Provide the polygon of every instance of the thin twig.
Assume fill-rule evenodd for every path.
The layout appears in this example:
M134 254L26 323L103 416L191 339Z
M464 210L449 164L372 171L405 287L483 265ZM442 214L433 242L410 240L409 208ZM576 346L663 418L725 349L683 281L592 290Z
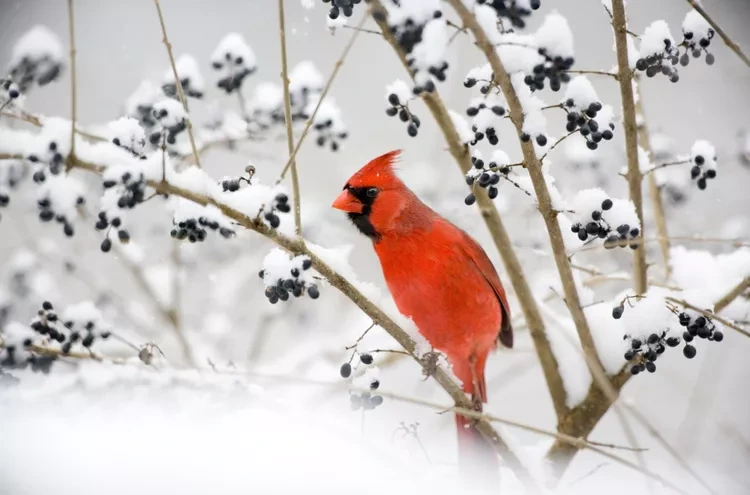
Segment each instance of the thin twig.
M70 148L70 156L75 156L75 137L76 131L77 109L76 62L75 26L74 17L74 0L68 0L68 21L70 49L71 95L71 125ZM67 168L69 169L73 161L68 161Z
M284 107L285 122L290 166L294 205L295 234L302 235L301 212L301 201L298 172L297 170L294 145L294 138L291 108L291 99L289 89L289 84L285 29L284 0L278 0L279 29L280 37L281 59L282 70L281 73L283 89ZM322 98L318 103L322 102Z
M643 172L643 176L650 174L660 169L669 167L674 166L687 164L693 161L689 159L680 159L682 160L677 160L660 164L653 167Z
M569 137L574 134L581 131L579 130L581 129L576 129L561 137L548 149L545 152L539 159L540 162L543 162L550 152L554 149L561 143Z
M650 174L653 169L645 172L645 175L649 175L647 179L650 198L656 227L663 267L664 277L664 281L668 282L671 276L670 251L669 237L667 226L666 215L660 186L658 185L655 174ZM653 155L650 139L650 135L643 106L643 96L640 92L640 85L636 81L635 91L637 98L635 105L635 111L637 115L637 123L638 141L645 151L651 156ZM671 165L663 164L657 167L662 168Z
M613 24L619 72L619 83L622 102L623 118L628 169L628 180L630 199L634 205L636 214L641 226L641 232L645 232L642 195L642 175L639 167L638 146L638 138L632 80L628 56L625 10L623 0L612 0L612 8ZM645 250L639 249L633 252L635 292L639 294L646 293L648 284Z
M616 79L614 80L619 80L619 74L605 71L591 70L567 70L563 71L569 74L592 75L606 76Z
M750 60L746 54L741 49L738 44L731 39L717 23L713 20L699 3L694 0L686 0L712 27L716 33L720 36L726 45L750 68Z
M178 96L181 103L186 114L187 129L190 143L196 166L201 167L200 159L196 145L193 130L192 122L188 114L188 107L187 102L176 66L172 50L172 46L168 38L162 11L159 0L154 0L155 5L157 10L163 39L162 40L167 50L174 78Z
M380 36L382 36L382 33L378 31L369 29L362 28L357 26L354 26L344 25L343 28L348 29L354 30L366 33L373 34Z
M476 194L477 202L481 214L501 258L527 323L552 400L555 411L558 418L567 412L566 393L559 371L558 363L545 332L545 325L540 311L513 245L494 202L486 193ZM443 134L450 151L464 176L472 168L471 155L467 146L461 141L452 118L438 91L423 92L421 96ZM386 18L387 12L380 0L371 0L373 17L383 32L383 37L393 49L407 72L413 77L404 53L388 26Z
M315 108L307 121L299 138L289 158L276 182L277 185L282 181L294 160L311 127L316 116L338 73L351 49L360 33L360 30L355 30L340 56L336 62L325 86L320 96ZM361 27L367 19L369 15L364 15L357 27Z

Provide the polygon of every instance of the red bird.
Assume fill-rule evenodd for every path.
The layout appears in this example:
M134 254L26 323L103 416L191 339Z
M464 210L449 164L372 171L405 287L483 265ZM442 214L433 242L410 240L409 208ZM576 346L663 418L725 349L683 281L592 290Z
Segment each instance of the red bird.
M385 279L400 312L413 320L420 332L433 347L446 355L456 376L462 381L464 393L470 394L477 410L486 401L485 364L489 353L499 340L505 347L512 348L513 340L509 307L503 286L488 256L470 236L425 205L394 173L393 164L400 152L396 150L376 158L351 177L332 206L345 212L360 232L369 237L379 258ZM466 417L456 415L459 445L459 461L463 468L480 451L494 460L494 454L489 454L489 445Z

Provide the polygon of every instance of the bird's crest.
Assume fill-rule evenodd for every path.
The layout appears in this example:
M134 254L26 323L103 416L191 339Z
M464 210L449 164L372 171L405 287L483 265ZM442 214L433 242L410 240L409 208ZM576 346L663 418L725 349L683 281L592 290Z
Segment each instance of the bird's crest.
M382 189L389 189L399 187L402 183L395 173L393 166L400 156L401 150L394 150L373 159L351 177L348 183L349 187L378 187Z

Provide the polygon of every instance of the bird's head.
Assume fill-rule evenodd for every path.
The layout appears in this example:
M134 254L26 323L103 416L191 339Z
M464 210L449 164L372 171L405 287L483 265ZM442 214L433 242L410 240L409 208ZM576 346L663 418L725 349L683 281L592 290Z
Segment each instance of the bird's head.
M361 232L376 242L386 233L395 228L397 219L411 199L413 195L396 175L393 169L393 164L400 154L400 150L395 150L375 158L353 175L345 185L342 192L333 203L332 207L347 213L349 218Z

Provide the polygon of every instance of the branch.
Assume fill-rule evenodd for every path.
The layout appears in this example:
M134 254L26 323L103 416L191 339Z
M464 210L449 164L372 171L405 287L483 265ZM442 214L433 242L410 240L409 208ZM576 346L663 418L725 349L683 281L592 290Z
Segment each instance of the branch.
M664 281L666 282L670 279L671 273L669 236L667 226L665 211L662 199L661 190L657 183L655 175L651 173L654 169L670 166L672 164L663 164L646 171L645 175L648 175L648 187L659 241L660 253L662 258L664 273ZM643 97L640 93L640 86L638 83L635 89L638 100L635 105L635 112L641 117L637 126L638 137L638 141L649 155L653 156L650 140L650 134L646 122L643 106Z
M697 312L706 317L717 321L721 323L725 326L734 330L746 337L750 338L750 333L731 321L719 316L714 312L708 311L691 304L686 301L670 297L667 297L666 300L680 305L686 308Z
M567 70L563 72L570 74L593 75L605 76L613 78L616 80L619 80L619 74L605 71L591 70Z
M656 171L656 170L673 166L682 165L686 164L691 163L691 159L680 159L682 160L677 160L660 164L646 170L643 174L644 177ZM638 125L639 130L645 126L643 125ZM639 131L639 142L641 138L641 133ZM636 109L641 105L636 104Z
M750 277L745 277L740 283L731 290L723 297L716 302L714 309L717 313L721 311L731 304L735 299L743 294L746 289L750 288Z
M282 72L281 73L283 87L284 105L284 110L289 160L291 168L291 176L294 201L294 210L295 232L298 236L302 234L301 215L301 200L299 186L299 181L294 151L294 139L292 123L291 106L291 100L289 90L288 66L286 45L284 7L284 0L278 0L279 25L280 39Z
M335 271L313 252L309 248L302 238L291 238L281 235L258 218L251 217L208 196L176 186L168 182L148 180L146 184L160 194L174 195L204 206L212 205L219 209L222 213L242 226L263 236L294 255L305 255L309 257L318 273L353 302L379 326L386 330L417 362L422 362L416 352L416 345L412 338L384 312L367 298L352 283ZM478 420L475 426L493 445L496 450L531 493L541 493L532 477L515 454L506 444L487 420ZM437 366L431 375L440 386L450 395L456 407L467 409L472 409L472 402L446 371ZM102 175L106 167L85 161L75 156L73 167Z
M349 52L361 32L358 28L352 35L339 58L336 62L327 82L320 96L315 108L306 123L302 133L295 146L276 183L277 185L282 181L294 160L309 131L322 103L331 87L334 80L335 79ZM367 19L367 15L364 15L357 27L361 27Z
M159 0L154 0L158 15L163 38L162 40L167 50L176 85L178 97L187 115L188 109L187 102L176 66L172 50L172 47L167 35L164 19ZM194 137L192 123L188 114L186 120L189 139L196 166L201 167L200 160Z
M619 83L622 102L628 173L627 177L629 188L630 198L635 207L636 213L641 226L641 235L644 235L645 227L643 213L642 190L641 191L642 175L639 167L638 152L638 141L632 80L628 56L626 24L626 18L623 0L612 0L612 8L613 24L619 72ZM645 249L637 249L633 251L635 292L641 295L647 291L647 269L645 253Z
M70 156L75 156L75 136L77 115L76 66L76 47L75 40L74 17L74 0L68 0L68 23L69 31L70 53L71 77L71 125L70 148ZM68 162L68 167L71 165Z
M522 106L511 80L491 42L474 16L461 0L448 0L448 2L458 14L462 22L473 34L479 47L491 65L495 79L498 81L508 103L511 119L517 131L527 169L530 175L536 194L539 208L546 225L565 296L566 301L577 330L584 352L591 366L601 373L603 371L587 321L581 306L557 217L541 168L541 163L536 155L533 143L522 141L524 115ZM593 368L592 375L598 375Z
M526 321L538 356L558 419L566 412L566 393L559 371L559 366L546 335L544 322L509 236L494 203L485 192L476 195L481 214L500 255ZM461 142L453 121L437 90L429 93L423 91L422 98L442 132L451 153L464 175L472 168L470 153L467 146ZM381 29L384 38L391 46L410 76L412 74L403 51L389 29L386 19L387 13L380 0L371 0L373 18Z
M741 49L738 44L731 39L723 30L708 14L699 3L694 0L686 0L712 27L716 33L720 36L726 45L750 68L750 60L746 54Z

